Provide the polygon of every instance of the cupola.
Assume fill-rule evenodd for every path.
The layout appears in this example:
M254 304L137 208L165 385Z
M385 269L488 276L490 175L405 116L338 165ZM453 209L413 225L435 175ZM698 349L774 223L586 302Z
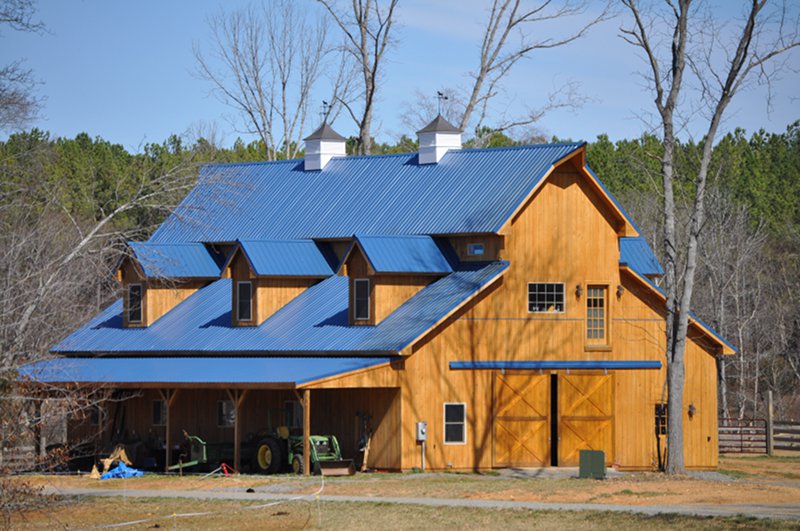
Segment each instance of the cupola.
M462 147L461 140L462 131L458 129L447 121L440 113L435 119L422 129L417 131L419 143L419 164L433 164L438 163L447 151L451 149L459 149Z
M305 143L304 171L310 171L323 170L332 157L337 156L346 156L346 139L333 130L325 121L319 128L310 135L304 139Z

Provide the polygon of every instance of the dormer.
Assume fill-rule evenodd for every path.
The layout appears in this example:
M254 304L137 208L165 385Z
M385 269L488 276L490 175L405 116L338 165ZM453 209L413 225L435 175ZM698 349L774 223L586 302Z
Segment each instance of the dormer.
M653 281L664 275L664 271L653 251L648 244L645 238L641 237L619 237L620 265L625 265L642 275Z
M422 129L417 132L419 143L419 152L418 159L420 165L429 164L435 164L439 162L447 151L453 149L462 149L461 139L462 131L458 129L447 121L440 114L430 123Z
M129 252L119 260L115 274L123 289L123 327L148 327L210 281L220 277L220 266L202 243L168 244L156 244L144 242L128 242Z
M319 128L310 135L304 139L305 145L304 170L309 171L323 170L332 157L346 155L346 139L333 130L325 121Z
M224 267L229 272L232 282L232 295L231 322L232 326L259 326L305 290L322 279L334 274L333 267L317 244L312 240L240 240Z
M349 324L354 325L376 325L429 284L453 271L451 266L434 240L428 236L355 236L343 259L338 274L347 276L349 284Z

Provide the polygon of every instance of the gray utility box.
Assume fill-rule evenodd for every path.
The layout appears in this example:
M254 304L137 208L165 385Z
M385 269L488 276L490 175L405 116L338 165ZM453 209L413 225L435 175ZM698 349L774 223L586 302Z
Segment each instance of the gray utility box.
M606 474L605 461L605 455L604 451L590 450L580 450L579 455L579 478L605 479Z

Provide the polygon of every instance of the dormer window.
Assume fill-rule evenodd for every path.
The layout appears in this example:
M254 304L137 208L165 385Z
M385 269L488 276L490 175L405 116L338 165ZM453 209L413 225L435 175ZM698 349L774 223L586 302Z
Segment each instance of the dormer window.
M252 282L248 281L237 282L237 321L252 321L253 317L252 304L253 300L252 293Z
M468 246L468 254L471 256L483 256L485 251L483 243L469 243Z
M143 310L142 306L143 294L143 288L142 284L129 284L127 292L128 314L128 322L132 324L139 324L143 322Z
M370 318L370 280L361 278L354 280L354 319L358 321L368 321Z

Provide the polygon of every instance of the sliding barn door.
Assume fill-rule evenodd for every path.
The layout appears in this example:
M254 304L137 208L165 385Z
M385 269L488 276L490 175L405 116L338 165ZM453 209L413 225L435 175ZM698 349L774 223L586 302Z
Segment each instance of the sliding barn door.
M558 430L559 443L558 452L558 466L577 466L579 462L579 451L583 449L605 451L606 463L611 464L613 456L613 374L570 374L560 373L558 380L558 411L559 415Z
M493 427L494 449L494 466L503 467L530 466L550 466L550 375L524 375L498 374L494 381L494 412Z

